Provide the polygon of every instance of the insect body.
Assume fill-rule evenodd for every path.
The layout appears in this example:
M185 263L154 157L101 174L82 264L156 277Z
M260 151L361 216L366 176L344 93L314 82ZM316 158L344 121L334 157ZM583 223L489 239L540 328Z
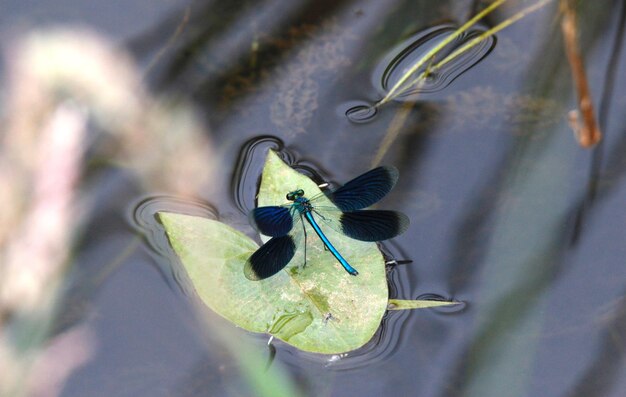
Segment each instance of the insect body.
M260 280L274 275L286 266L294 256L299 237L304 234L304 253L306 265L306 243L307 235L304 219L313 229L325 246L350 275L358 276L358 271L350 265L329 240L321 228L318 221L347 236L362 241L382 241L393 237L405 231L409 223L407 216L397 211L363 210L383 198L394 186L398 177L398 171L392 167L378 167L350 181L343 186L326 194L336 207L330 208L322 206L315 206L315 202L321 195L308 199L301 188L287 193L286 198L292 203L280 206L266 206L256 208L249 213L250 221L259 233L273 237L250 256L244 268L244 273L250 280ZM301 223L302 227L295 227L297 223Z
M309 200L304 197L304 191L301 189L294 191L287 194L287 199L294 202L292 206L299 214L302 218L302 215L311 226L322 241L324 245L340 263L348 273L354 276L358 275L358 271L351 266L341 255L328 239L321 229L313 216L314 208ZM303 228L305 235L306 237L306 229ZM306 242L305 244L305 250L306 248ZM305 255L305 261L306 259L306 253Z

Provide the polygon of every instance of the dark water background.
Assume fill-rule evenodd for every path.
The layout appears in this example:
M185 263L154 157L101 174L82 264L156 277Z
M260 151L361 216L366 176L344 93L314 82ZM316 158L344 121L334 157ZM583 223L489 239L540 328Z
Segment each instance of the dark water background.
M593 151L578 147L565 116L576 105L554 3L499 33L494 41L466 55L436 76L421 92L407 94L379 108L375 114L355 114L349 110L379 101L404 67L432 44L432 34L464 23L482 3L470 1L343 1L45 2L4 0L0 25L28 27L73 22L94 27L131 52L145 69L145 80L154 92L193 101L203 116L221 166L213 189L197 201L181 200L162 192L142 191L131 172L111 166L100 168L90 176L96 207L75 252L73 279L59 327L82 321L92 322L98 340L94 358L69 379L62 396L254 396L239 374L238 365L218 342L205 336L188 300L156 247L163 236L139 234L155 210L168 209L214 216L249 233L245 212L252 207L266 149L277 148L301 170L321 180L344 182L368 169L398 114L406 112L406 119L382 160L400 169L400 182L384 203L384 208L401 209L411 217L411 229L385 246L396 258L413 260L390 273L390 295L404 300L433 295L465 302L461 311L427 310L388 313L375 339L362 349L341 357L311 356L278 342L275 365L281 365L307 396L623 396L626 392L626 231L626 149L624 24L626 8L622 1L581 2L579 9L581 46L604 139ZM264 355L266 338L247 334L215 317L210 320L232 328L233 338L250 338ZM511 15L507 7L487 17L477 29L484 30ZM172 33L183 24L180 36L171 42Z

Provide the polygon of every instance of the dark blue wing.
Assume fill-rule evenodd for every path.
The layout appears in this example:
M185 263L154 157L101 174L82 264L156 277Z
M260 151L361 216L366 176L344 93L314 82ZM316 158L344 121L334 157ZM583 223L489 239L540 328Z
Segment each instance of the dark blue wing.
M254 281L264 279L274 275L284 268L294 256L296 246L290 234L285 236L277 237L272 238L253 253L247 261L244 267L244 275L249 279Z
M336 190L327 195L335 205L343 211L353 211L365 208L370 206L382 199L393 187L398 179L398 172L396 168L388 166L383 166L371 170L363 174L348 182Z
M362 241L383 241L394 237L404 232L409 227L409 218L404 214L396 211L374 210L363 210L361 211L345 212L340 215L339 220L341 232L347 236Z
M289 209L289 207L275 206L265 206L256 208L250 211L249 216L249 221L261 234L274 237L284 236L293 228L293 219Z

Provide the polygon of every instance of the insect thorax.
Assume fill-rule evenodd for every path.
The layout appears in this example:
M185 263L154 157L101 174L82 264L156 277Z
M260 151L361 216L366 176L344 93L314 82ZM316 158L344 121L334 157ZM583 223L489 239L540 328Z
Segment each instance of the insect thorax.
M298 197L294 199L293 207L297 209L299 213L303 214L311 211L312 210L312 206L310 202L307 198L303 197Z

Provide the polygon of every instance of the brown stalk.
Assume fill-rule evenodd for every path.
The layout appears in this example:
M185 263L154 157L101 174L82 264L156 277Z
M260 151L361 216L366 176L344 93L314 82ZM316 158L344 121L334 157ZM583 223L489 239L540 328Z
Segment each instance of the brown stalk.
M578 142L583 148L590 148L599 142L602 136L595 114L589 86L582 57L578 46L578 42L576 36L577 31L576 16L576 11L571 0L561 0L560 5L562 14L561 27L565 45L565 49L578 97L578 110L574 110L569 113L569 121Z

